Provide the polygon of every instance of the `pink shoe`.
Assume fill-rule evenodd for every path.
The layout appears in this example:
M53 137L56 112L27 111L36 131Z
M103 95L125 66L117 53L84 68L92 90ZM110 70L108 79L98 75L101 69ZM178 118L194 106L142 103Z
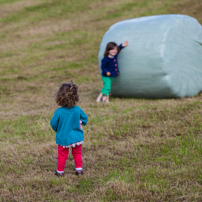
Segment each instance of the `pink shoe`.
M109 96L103 96L102 102L107 103L109 103Z
M103 94L101 93L100 93L96 100L96 102L101 102Z
M65 175L62 173L58 173L56 170L55 175L58 177L63 177Z
M82 175L84 174L82 170L78 170L80 171L76 171L75 173L77 176Z

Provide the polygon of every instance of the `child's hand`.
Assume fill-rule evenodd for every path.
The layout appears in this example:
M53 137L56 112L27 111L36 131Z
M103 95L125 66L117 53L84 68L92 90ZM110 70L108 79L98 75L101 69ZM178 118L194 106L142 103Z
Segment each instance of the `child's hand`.
M112 74L109 72L106 73L108 77L109 76Z
M83 129L82 125L82 121L80 119L80 129Z
M128 46L128 41L126 41L121 45L124 47Z

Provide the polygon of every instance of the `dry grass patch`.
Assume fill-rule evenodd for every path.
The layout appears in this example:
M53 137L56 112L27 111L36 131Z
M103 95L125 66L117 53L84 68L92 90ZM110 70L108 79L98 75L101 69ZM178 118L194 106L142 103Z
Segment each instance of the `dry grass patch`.
M2 30L0 48L1 71L0 92L1 97L0 110L0 151L1 155L0 164L0 201L7 201L160 201L202 201L201 159L202 151L201 145L202 123L201 115L202 111L202 94L192 98L174 99L139 99L110 97L110 105L94 102L102 86L102 82L98 71L97 56L99 45L103 35L113 23L130 18L167 13L175 13L190 14L200 19L200 12L193 13L193 8L200 7L200 2L196 0L191 2L187 0L169 1L162 2L157 0L150 2L144 0L138 1L91 1L73 2L71 11L63 11L63 7L68 5L68 1L47 1L42 2L20 1L16 2L8 9L8 3L3 5L0 10L5 9L6 13L0 13L8 23L1 23ZM57 146L55 142L55 134L48 124L57 106L54 100L54 93L60 82L72 80L79 85L80 102L77 104L85 111L89 118L88 124L84 129L85 137L83 149L84 176L78 177L74 175L74 162L71 153L66 165L64 178L57 178L54 174L57 162ZM12 20L12 16L17 16L14 24ZM26 13L19 13L27 7ZM44 10L44 16L40 12ZM26 18L21 17L25 14ZM42 4L48 8L44 8Z
M23 8L31 6L38 5L42 2L38 0L33 1L29 0L22 0L24 1L19 1L10 3L3 5L0 6L0 16L1 18L5 18L8 14L15 13L19 11Z
M202 16L201 12L202 6L202 2L199 0L193 0L195 1L188 0L184 0L179 3L178 2L174 8L173 6L173 11L180 14L185 14L191 16L195 18L200 22L198 23L202 23Z

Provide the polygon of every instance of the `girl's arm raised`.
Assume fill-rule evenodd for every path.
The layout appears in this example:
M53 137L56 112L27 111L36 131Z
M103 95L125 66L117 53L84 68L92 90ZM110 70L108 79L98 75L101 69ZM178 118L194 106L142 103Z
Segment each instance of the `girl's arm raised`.
M125 42L119 45L120 52L124 47L126 47L128 45L128 41L125 41Z
M128 46L128 41L126 41L121 45L124 47Z

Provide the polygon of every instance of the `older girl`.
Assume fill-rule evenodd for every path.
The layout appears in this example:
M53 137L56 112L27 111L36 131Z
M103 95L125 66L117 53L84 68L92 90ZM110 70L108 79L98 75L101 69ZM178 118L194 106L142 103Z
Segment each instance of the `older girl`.
M109 96L111 89L112 82L114 77L118 76L119 74L118 64L117 59L118 54L122 48L126 47L128 45L128 41L123 42L125 43L119 45L119 47L116 43L112 42L109 42L106 47L105 54L104 52L104 57L101 64L102 73L103 89L102 87L101 92L97 98L96 102L104 102L108 103L109 101Z

